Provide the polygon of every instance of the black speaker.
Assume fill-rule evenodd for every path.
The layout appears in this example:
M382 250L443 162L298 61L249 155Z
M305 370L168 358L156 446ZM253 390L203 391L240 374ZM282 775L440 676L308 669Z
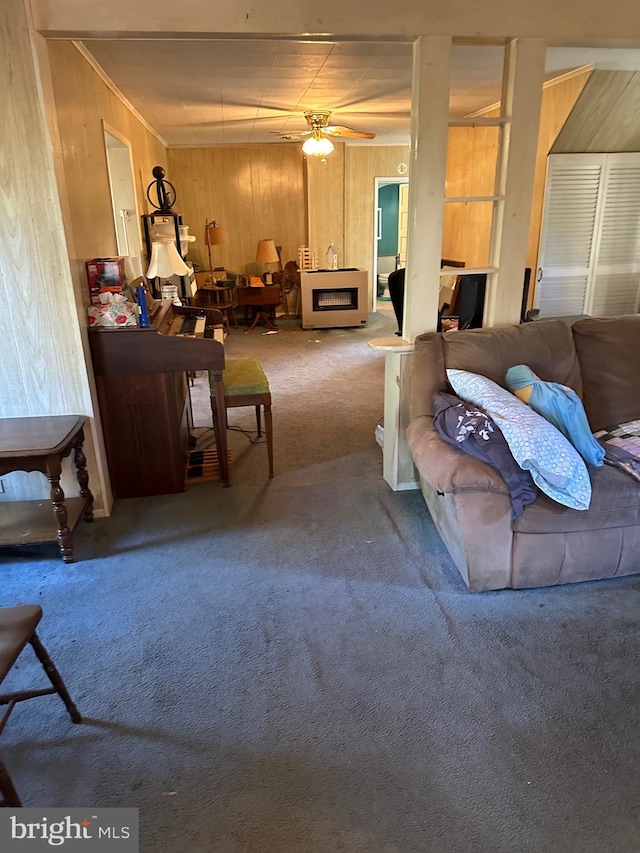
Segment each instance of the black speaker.
M487 274L483 273L460 275L457 286L459 290L457 302L458 329L480 328L482 326Z

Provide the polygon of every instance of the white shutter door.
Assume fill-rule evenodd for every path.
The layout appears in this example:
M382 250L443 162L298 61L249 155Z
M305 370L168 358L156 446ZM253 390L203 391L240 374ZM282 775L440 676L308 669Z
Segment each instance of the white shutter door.
M638 302L640 282L640 154L636 153L609 154L604 175L602 199L602 213L596 249L592 282L588 295L586 312L595 316L602 316L635 313L638 309Z
M606 155L590 154L558 154L549 156L535 302L542 317L580 315L584 313L589 281L594 261L594 236L598 229L599 201L602 190L602 178Z

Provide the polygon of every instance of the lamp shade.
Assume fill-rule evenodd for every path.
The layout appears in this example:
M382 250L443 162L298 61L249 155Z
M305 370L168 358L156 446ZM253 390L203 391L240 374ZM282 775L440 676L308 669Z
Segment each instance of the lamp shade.
M206 222L205 235L207 245L221 245L229 242L229 237L227 229L218 225L216 221Z
M190 272L189 268L180 256L173 239L157 241L152 242L151 260L147 272L147 277L151 279L158 278L169 278L173 275L188 275Z
M303 152L308 155L322 157L330 153L334 150L334 146L330 139L324 136L317 137L315 136L310 136L304 143L302 147Z
M278 263L280 259L273 239L263 239L259 241L256 254L256 262L265 264L272 263Z

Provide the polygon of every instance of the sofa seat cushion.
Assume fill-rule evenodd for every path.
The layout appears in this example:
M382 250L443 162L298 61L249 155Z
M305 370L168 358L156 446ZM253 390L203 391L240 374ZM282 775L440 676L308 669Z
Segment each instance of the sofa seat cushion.
M565 533L640 525L640 484L628 474L609 465L589 469L592 485L592 497L589 509L585 511L577 511L561 505L542 494L537 501L526 508L522 516L513 522L513 531L520 533Z

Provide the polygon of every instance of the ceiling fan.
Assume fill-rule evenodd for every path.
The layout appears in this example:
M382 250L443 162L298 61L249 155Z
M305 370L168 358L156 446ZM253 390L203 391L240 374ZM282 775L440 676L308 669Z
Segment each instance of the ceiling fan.
M321 157L323 161L326 155L335 149L330 137L357 138L371 139L375 138L375 133L357 131L341 125L329 125L331 112L327 110L311 110L304 113L308 129L295 134L287 133L279 134L284 139L306 139L302 147L305 154Z

